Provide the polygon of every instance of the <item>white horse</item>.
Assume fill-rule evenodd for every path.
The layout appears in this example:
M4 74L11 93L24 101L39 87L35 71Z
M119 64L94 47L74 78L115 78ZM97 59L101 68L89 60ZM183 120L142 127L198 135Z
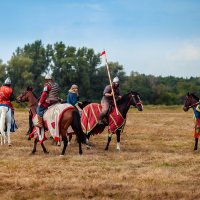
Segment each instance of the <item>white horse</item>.
M1 141L1 145L6 143L6 136L7 134L8 141L8 145L11 146L10 136L11 122L12 119L11 108L6 106L0 106L0 133ZM5 131L6 128L6 133Z

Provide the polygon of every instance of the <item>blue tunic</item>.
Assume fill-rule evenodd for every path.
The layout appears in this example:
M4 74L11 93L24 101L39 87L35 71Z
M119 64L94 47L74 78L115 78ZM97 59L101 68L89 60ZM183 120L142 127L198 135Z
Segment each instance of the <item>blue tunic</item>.
M77 104L78 98L78 97L76 93L69 92L67 96L67 103L71 104L71 105L75 106L76 102Z

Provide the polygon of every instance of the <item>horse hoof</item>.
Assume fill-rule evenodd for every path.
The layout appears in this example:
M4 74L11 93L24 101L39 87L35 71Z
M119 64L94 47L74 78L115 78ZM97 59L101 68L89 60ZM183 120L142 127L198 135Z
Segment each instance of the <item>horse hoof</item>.
M198 149L195 147L194 150L195 151Z
M49 152L47 151L43 152L46 154L49 154Z
M8 146L13 146L10 144L8 144Z
M62 157L65 155L61 154L58 156Z
M108 151L108 147L107 147L103 150Z
M35 155L36 151L32 151L31 154L31 155Z

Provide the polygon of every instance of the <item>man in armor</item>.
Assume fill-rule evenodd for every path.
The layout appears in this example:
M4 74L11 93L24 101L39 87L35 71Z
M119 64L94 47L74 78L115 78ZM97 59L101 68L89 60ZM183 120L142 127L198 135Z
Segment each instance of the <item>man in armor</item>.
M11 131L12 132L14 132L17 127L15 123L14 116L14 108L12 103L10 102L13 101L17 101L13 92L13 89L11 87L11 80L8 76L5 81L3 86L0 87L0 104L3 105L10 107L12 111L11 113L12 113Z
M103 96L101 101L102 111L100 114L99 123L101 125L105 125L104 121L103 123L103 118L106 117L109 111L109 107L113 105L113 98L112 89L113 87L114 97L116 98L120 98L122 97L120 88L119 87L119 78L117 77L116 76L113 80L112 84L112 88L111 89L111 85L107 85L104 90L103 92Z
M58 102L59 102L58 91L59 93L59 88L58 84L54 82L51 75L49 74L48 73L45 77L45 82L44 86L43 91L40 98L37 109L36 110L38 118L38 122L37 127L43 127L43 116L45 111L49 106Z

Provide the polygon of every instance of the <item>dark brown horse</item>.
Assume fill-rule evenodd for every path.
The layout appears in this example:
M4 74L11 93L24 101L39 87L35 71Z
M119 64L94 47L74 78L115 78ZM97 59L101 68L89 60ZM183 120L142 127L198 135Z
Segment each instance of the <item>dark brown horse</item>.
M127 94L123 95L121 99L117 101L117 105L119 113L122 115L123 119L126 119L126 116L130 106L134 106L135 107L140 111L144 110L143 109L143 106L140 98L139 93L131 91ZM106 125L101 125L97 124L93 129L88 132L86 136L88 136L87 137L89 141L90 136L93 135L103 132L104 128L105 130ZM117 137L117 150L120 150L120 136L122 132L125 125L125 122L122 127L117 128L115 132ZM111 140L112 136L115 133L109 133L106 148L105 146L105 150L108 150ZM87 116L88 111L90 111L93 109L88 107L92 105L91 104L83 108L83 112L85 112ZM83 117L81 118L82 124L84 124ZM98 118L98 116L95 117Z
M76 134L77 138L77 142L79 143L79 154L82 154L82 150L81 143L85 143L85 137L81 127L80 116L78 111L74 107L70 109L68 109L65 111L63 113L60 120L60 125L59 130L60 130L59 134L61 137L64 145L62 150L61 155L64 155L65 153L68 142L68 139L66 134L69 126L71 125L72 128ZM25 101L29 102L30 107L33 104L30 102L34 102L36 98L32 91L26 90L16 99L21 102ZM36 137L34 143L34 148L33 148L32 153L33 155L36 151L36 147L39 140L38 137ZM42 141L41 144L42 148L44 152L44 153L48 153ZM66 106L68 105L70 104L66 104ZM47 129L49 128L47 127L46 127ZM35 108L34 111L35 113Z
M195 141L194 150L197 150L198 148L198 142L200 134L200 111L198 108L197 110L197 105L199 105L200 104L199 99L195 94L191 93L188 92L185 98L184 105L183 104L183 109L186 113L191 107L193 110L196 121L195 124L194 133L194 137Z

